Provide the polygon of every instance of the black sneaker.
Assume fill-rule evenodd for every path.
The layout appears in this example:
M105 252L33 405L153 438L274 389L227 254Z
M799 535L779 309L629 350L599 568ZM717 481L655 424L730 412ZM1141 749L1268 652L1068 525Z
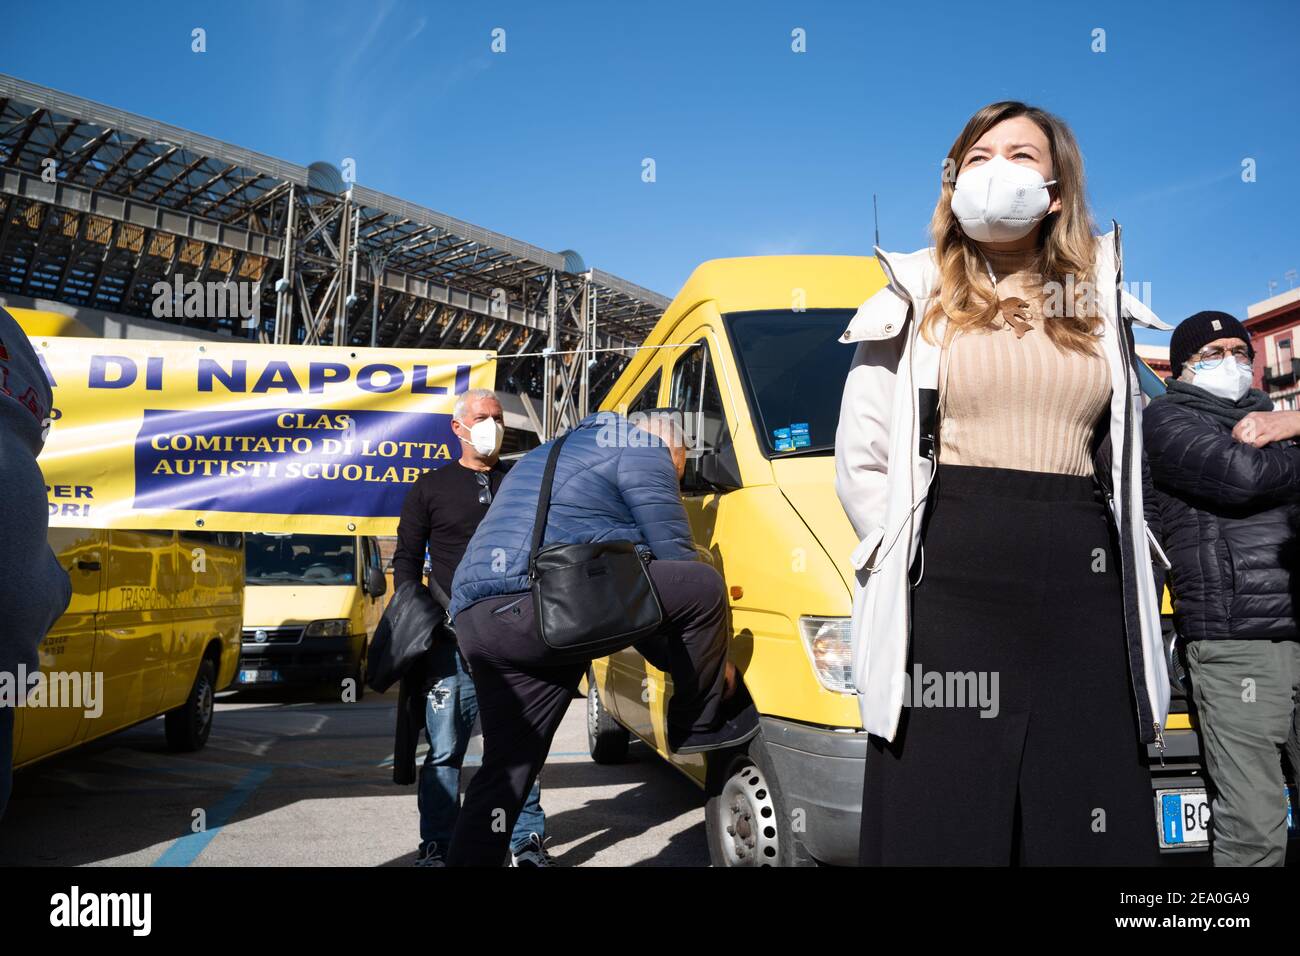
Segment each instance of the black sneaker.
M684 755L731 748L744 743L756 736L760 729L758 712L742 681L731 698L723 703L723 722L716 730L691 732L679 730L670 725L667 734L667 746L672 753Z
M519 868L536 867L557 867L558 865L549 852L543 840L534 832L529 835L528 842L520 848L511 850L510 866Z

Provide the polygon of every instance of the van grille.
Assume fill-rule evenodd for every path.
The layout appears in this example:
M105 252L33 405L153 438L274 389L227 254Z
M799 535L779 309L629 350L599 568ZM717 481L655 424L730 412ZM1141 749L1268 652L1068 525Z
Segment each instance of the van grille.
M296 644L302 639L303 628L299 626L292 627L264 628L246 628L242 630L241 638L244 645L261 646L279 644ZM266 637L264 641L257 641L257 634L258 630L265 631Z

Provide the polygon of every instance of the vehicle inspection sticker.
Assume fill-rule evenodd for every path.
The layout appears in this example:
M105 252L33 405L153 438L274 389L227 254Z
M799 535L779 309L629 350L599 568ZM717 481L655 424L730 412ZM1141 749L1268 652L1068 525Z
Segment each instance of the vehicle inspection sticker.
M773 429L774 447L776 451L790 451L798 448L812 446L808 423L795 423L788 426Z

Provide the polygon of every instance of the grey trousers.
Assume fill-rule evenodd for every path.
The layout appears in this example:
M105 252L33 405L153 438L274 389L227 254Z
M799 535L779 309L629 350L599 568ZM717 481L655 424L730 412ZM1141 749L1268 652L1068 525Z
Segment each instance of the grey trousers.
M1200 640L1188 642L1186 649L1203 750L1210 779L1214 865L1219 866L1283 866L1287 847L1285 784L1282 756L1285 752L1295 786L1300 769L1300 641Z

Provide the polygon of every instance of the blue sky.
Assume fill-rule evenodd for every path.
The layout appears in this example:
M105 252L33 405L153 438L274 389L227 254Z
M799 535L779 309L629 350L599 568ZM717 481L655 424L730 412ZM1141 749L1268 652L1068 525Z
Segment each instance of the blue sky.
M1057 112L1073 125L1084 151L1095 218L1124 224L1129 279L1151 282L1151 304L1171 324L1202 308L1239 314L1300 264L1300 82L1296 59L1300 4L1291 0L1238 3L1152 0L1144 3L614 2L211 2L203 3L56 3L11 5L0 41L0 70L299 163L353 157L359 182L549 249L577 248L588 263L672 296L699 261L720 256L777 253L870 254L873 193L879 193L882 246L906 251L924 246L942 158L969 114L989 101L1017 97ZM207 30L207 53L190 52L192 28ZM793 29L806 30L807 53L791 52ZM505 30L506 53L490 52L495 28ZM657 182L642 182L642 160L655 160ZM1257 181L1242 182L1242 161L1255 160ZM1097 28L1105 30L1105 53L1090 50Z

